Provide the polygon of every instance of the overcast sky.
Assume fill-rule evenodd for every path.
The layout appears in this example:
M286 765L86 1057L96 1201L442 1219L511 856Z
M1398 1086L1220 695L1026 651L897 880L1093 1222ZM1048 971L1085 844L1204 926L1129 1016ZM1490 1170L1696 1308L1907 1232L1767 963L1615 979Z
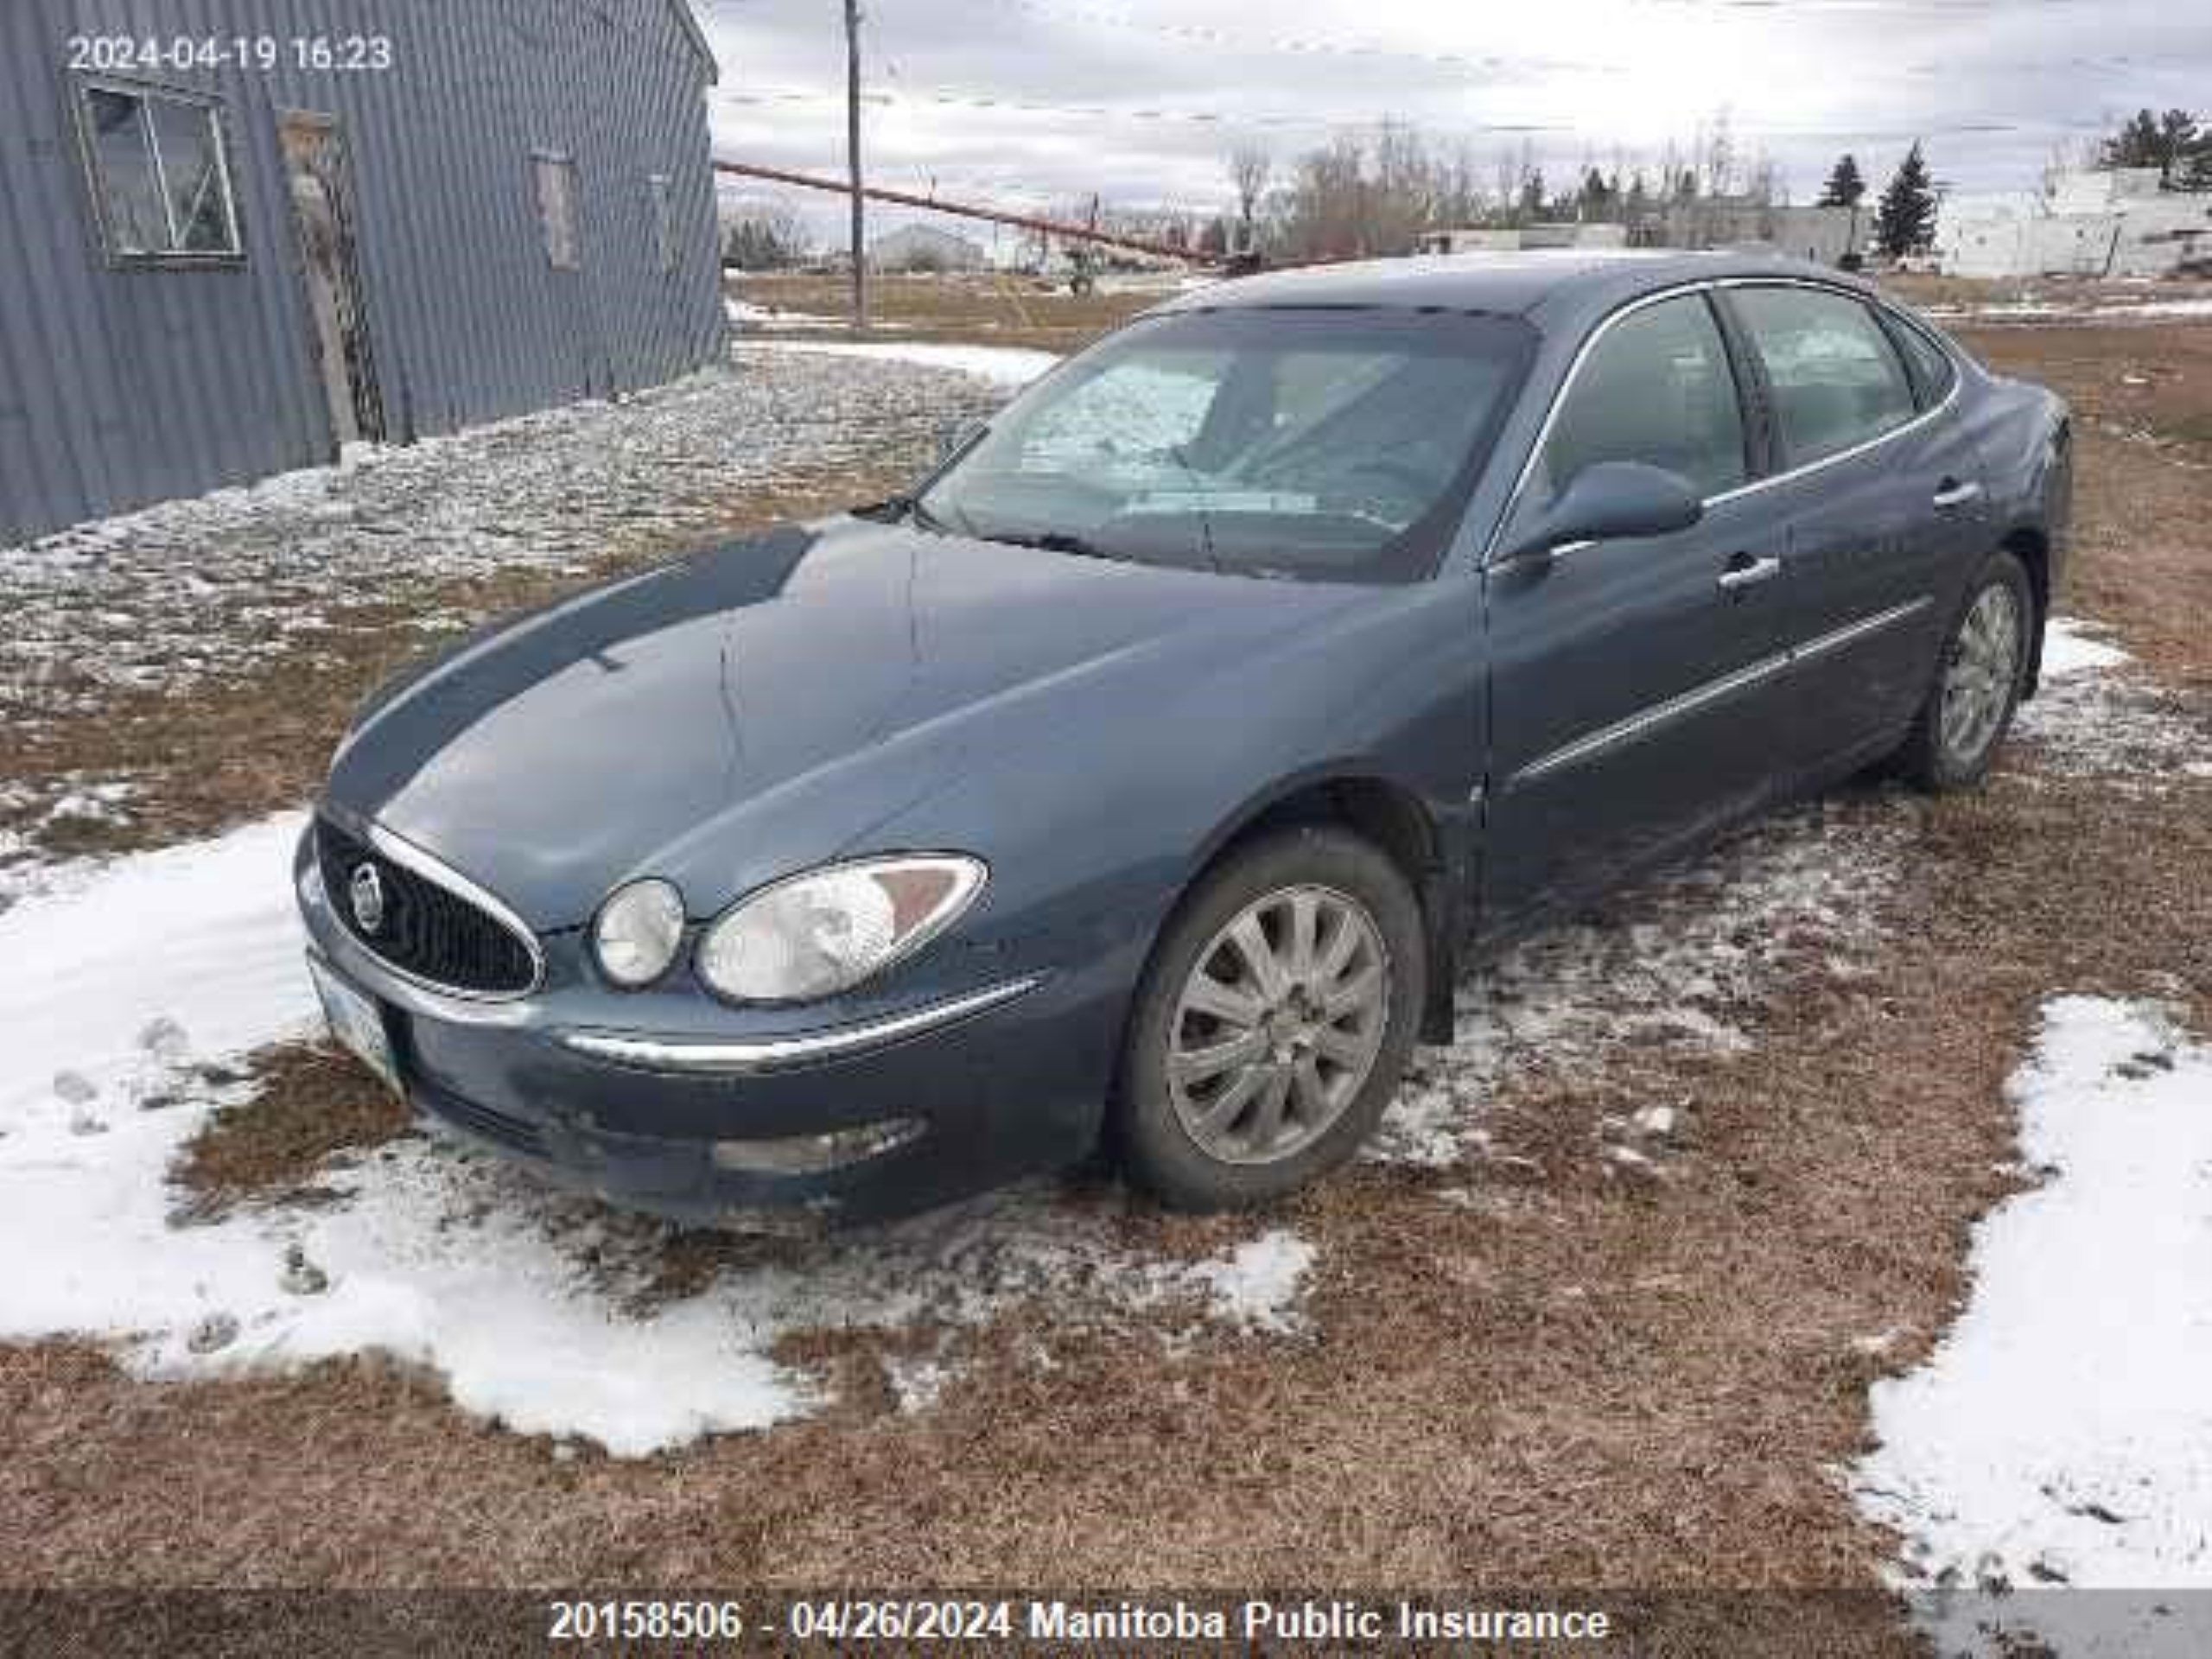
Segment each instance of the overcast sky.
M1484 162L1529 137L1555 181L1588 159L1654 162L1670 136L1687 144L1700 122L1725 106L1743 151L1763 144L1783 166L1793 200L1810 200L1838 151L1852 148L1878 189L1914 136L1923 136L1937 179L1965 190L2031 186L2056 143L2079 143L2140 105L2204 107L2212 95L2212 0L866 0L867 154L874 182L1033 207L1099 194L1110 204L1217 207L1230 199L1222 158L1234 143L1259 141L1281 158L1395 116L1443 139L1469 138ZM718 153L797 170L835 174L844 165L842 0L697 0L723 69L714 111ZM842 209L834 197L804 199L811 219L826 228Z

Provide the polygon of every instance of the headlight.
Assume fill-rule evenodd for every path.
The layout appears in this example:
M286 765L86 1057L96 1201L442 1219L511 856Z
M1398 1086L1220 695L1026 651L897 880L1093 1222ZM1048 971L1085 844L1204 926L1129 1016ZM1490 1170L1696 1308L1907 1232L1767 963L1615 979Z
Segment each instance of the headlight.
M619 888L602 906L593 926L593 947L600 966L609 980L625 989L642 988L661 977L673 961L681 944L685 919L684 904L677 889L667 881L648 879Z
M920 946L959 918L982 887L987 869L976 859L949 855L912 855L835 866L787 879L745 899L715 924L701 943L697 957L700 975L713 989L733 1001L791 1003L833 995L855 987Z

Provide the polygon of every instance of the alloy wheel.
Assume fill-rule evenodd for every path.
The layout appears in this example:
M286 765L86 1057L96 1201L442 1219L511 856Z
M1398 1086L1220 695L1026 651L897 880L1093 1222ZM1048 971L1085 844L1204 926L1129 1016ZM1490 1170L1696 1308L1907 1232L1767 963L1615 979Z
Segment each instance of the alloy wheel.
M1181 992L1169 1030L1167 1079L1173 1110L1193 1141L1211 1157L1233 1164L1271 1164L1295 1155L1323 1136L1350 1108L1375 1068L1389 1024L1392 967L1381 929L1360 901L1332 887L1303 885L1268 893L1244 907L1200 951Z
M1943 685L1940 708L1940 734L1945 753L1961 768L1975 766L1999 733L2018 683L2021 659L2022 632L2018 599L2009 587L1993 583L1977 594L1954 641Z

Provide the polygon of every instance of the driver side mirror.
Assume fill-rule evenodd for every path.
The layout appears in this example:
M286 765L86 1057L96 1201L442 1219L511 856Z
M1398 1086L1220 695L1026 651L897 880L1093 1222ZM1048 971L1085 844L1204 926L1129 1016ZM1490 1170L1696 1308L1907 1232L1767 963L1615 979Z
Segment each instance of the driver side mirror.
M1692 527L1702 518L1703 503L1695 486L1681 474L1640 462L1607 461L1592 464L1576 474L1563 493L1509 545L1502 558L1510 559L1548 553L1572 543L1662 536Z

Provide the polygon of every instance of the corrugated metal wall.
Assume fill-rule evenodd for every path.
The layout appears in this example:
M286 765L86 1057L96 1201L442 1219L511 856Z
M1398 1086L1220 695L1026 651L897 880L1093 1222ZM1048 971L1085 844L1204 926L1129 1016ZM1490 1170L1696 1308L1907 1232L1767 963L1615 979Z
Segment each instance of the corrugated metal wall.
M340 122L350 163L360 288L389 438L403 442L579 398L658 385L715 359L723 344L704 63L669 0L0 0L0 548L80 520L331 459L332 425L315 366L310 314L276 124L286 111L324 111ZM245 262L195 269L111 266L101 245L78 138L68 41L78 35L146 38L273 37L283 47L278 68L115 74L222 97ZM582 269L554 270L546 256L531 171L534 150L575 157ZM344 74L298 68L289 45L296 37L390 36L396 67ZM669 178L678 252L674 270L661 270L651 175Z

